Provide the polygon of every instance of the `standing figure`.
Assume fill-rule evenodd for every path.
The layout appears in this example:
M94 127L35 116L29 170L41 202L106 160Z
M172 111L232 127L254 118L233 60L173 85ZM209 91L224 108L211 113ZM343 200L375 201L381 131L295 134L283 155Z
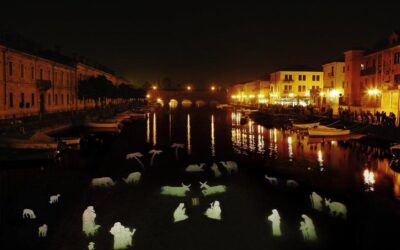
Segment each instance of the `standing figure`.
M280 216L277 210L273 208L272 213L269 217L268 215L268 220L272 222L272 232L273 236L277 237L281 236L280 221Z
M210 208L207 209L205 213L205 214L208 218L217 220L221 220L221 210L220 206L219 201L214 201L214 202L210 204Z
M184 203L180 203L176 209L175 210L173 214L174 219L174 223L177 222L182 221L188 219L188 217L185 212L186 208L184 207Z
M93 236L97 231L100 226L101 225L96 225L95 221L96 215L95 211L93 207L94 206L88 206L86 210L83 212L82 219L82 229L86 236Z
M312 192L312 194L310 196L310 200L312 208L318 211L322 211L323 210L322 201L322 197L317 194L316 192Z
M304 214L300 217L302 217L304 221L301 221L300 224L300 230L302 233L303 237L305 241L313 241L317 240L317 236L316 234L315 227L311 218Z
M116 222L112 228L111 228L110 232L114 237L114 246L113 244L114 249L124 249L130 246L132 246L132 238L136 230L137 229L132 229L132 231L131 232L129 228L125 228L120 222Z

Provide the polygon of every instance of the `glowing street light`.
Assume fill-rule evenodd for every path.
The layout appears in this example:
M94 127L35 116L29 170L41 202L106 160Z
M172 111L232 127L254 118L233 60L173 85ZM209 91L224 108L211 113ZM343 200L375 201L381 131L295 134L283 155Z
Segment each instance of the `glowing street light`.
M367 94L371 96L376 96L380 94L382 92L378 89L374 88L375 89L369 89L367 90Z
M150 98L151 97L149 93L148 95L147 93L146 98Z
M157 86L155 85L153 86L152 87L153 90L157 90Z
M190 85L189 85L185 88L189 91L192 89Z
M331 90L329 93L329 95L331 98L335 98L340 96L340 92L339 91L334 89L335 90Z
M215 86L211 86L211 91L215 91L216 87Z

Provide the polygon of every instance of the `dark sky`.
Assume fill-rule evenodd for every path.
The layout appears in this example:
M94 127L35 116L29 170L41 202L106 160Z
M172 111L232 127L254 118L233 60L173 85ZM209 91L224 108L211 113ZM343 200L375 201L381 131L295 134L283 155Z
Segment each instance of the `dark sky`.
M175 81L206 85L212 82L224 84L259 78L263 75L281 67L300 64L318 68L324 62L341 57L344 50L356 46L369 47L378 40L386 37L394 29L400 28L400 13L397 6L383 1L355 1L303 1L256 4L248 4L244 1L240 4L226 3L210 4L200 1L186 1L188 5L178 4L160 4L155 1L144 5L134 4L136 1L87 1L61 1L24 3L18 0L16 5L1 3L0 28L16 31L51 48L56 44L61 46L63 52L69 54L73 52L84 55L90 59L108 66L135 83L140 84L147 80L151 81L168 77Z

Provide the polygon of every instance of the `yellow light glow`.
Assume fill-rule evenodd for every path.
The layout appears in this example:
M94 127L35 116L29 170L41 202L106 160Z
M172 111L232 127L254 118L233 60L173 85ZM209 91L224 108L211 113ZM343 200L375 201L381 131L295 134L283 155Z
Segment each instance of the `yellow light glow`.
M258 97L260 99L262 99L266 96L263 94L259 94Z
M187 90L190 91L191 90L191 86L189 86L191 85L187 86Z
M309 97L310 95L310 90L308 90L305 92L305 96Z
M276 93L271 93L270 96L276 98L274 97L278 97L278 94Z
M259 99L259 103L262 104L268 103L268 99L262 98L264 99Z
M256 97L254 95L250 95L249 98L252 99Z
M322 98L323 96L324 98L325 94L324 92L320 92L319 94Z
M215 86L211 86L211 91L214 91L216 89Z
M339 97L340 93L338 90L331 90L329 94L330 97L333 98Z
M153 86L152 88L153 90L157 90L157 86Z
M296 95L293 93L289 93L289 95L288 96L292 98L293 97Z
M380 94L382 92L378 89L374 88L375 89L368 89L367 91L368 95L375 96Z
M149 93L148 95L147 93L146 98L150 98L151 97Z
M159 103L163 101L161 100L163 99L157 98L157 102L159 102Z
M236 99L238 97L234 95L231 96L232 99Z

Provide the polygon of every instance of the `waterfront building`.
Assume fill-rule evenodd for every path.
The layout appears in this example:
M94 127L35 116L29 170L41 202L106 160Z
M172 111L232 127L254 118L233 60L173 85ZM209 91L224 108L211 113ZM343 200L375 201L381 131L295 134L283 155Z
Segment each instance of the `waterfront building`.
M327 63L323 65L323 90L320 94L319 102L319 106L324 107L332 108L336 114L338 109L340 103L341 103L344 96L345 74L345 61L338 60Z
M79 100L77 92L79 81L89 77L103 75L114 84L126 83L126 80L117 76L111 71L106 70L57 54L45 53L13 48L13 47L6 44L0 44L0 119L37 115L41 113L45 113L61 112L93 107L95 106L94 100Z
M269 103L269 99L270 81L266 80L255 80L253 81L249 81L232 85L227 91L232 103L237 104L254 106L259 105L266 105Z
M324 72L300 66L290 67L272 73L270 79L271 79L270 88L270 104L293 105L303 105L316 104L319 96L323 89L324 77Z
M392 33L387 39L381 42L371 50L364 50L354 49L345 52L345 74L344 97L344 101L347 106L356 109L369 110L373 112L377 110L388 112L393 112L398 118L399 112L399 107L400 65L400 32L397 31Z

